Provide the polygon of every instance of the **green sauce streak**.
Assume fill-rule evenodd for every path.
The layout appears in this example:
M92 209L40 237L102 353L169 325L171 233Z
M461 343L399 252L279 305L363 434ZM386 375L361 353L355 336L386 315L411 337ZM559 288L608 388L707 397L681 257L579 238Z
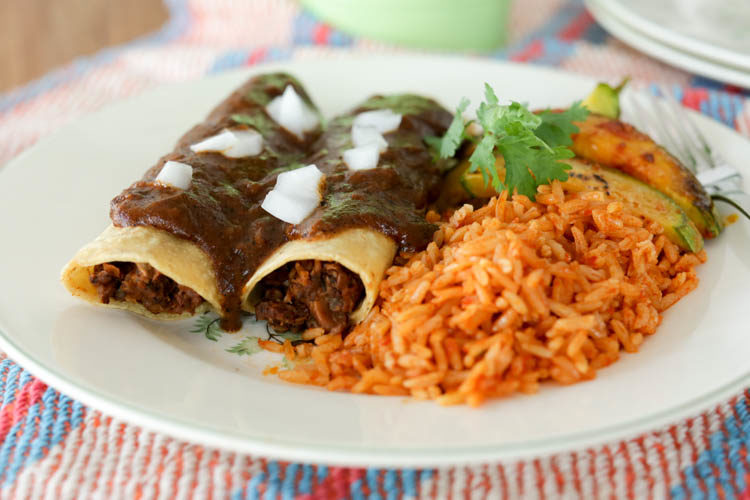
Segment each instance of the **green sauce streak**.
M238 190L232 185L228 183L224 183L222 187L226 194L230 195L231 196L238 196L242 193Z
M278 167L269 171L268 175L294 170L306 166L297 161L293 161L293 162L289 164L284 166Z
M435 109L436 105L434 101L417 95L409 94L397 94L399 95L378 96L370 97L361 107L367 109L390 109L396 113L404 115L416 114Z
M258 84L251 87L246 96L247 99L261 106L267 105L272 99L270 91L268 93L269 88L275 88L281 93L287 85L292 84L298 88L302 88L300 84L295 78L290 75L282 73L270 73L272 74L263 75L258 78Z
M266 137L275 132L277 125L262 111L260 109L252 111L252 114L234 114L231 116L232 120L238 123L250 126L260 133L262 136Z

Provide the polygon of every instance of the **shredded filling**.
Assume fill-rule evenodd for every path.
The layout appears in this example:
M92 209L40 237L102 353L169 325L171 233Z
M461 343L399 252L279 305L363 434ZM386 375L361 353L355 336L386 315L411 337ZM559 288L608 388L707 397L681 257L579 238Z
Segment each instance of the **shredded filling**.
M299 331L309 328L320 327L331 333L343 333L349 326L349 316L359 305L365 294L364 288L358 276L338 263L315 260L306 260L290 263L268 275L260 283L262 290L262 298L255 308L255 314L258 320L266 320L275 331Z
M337 263L314 260L306 260L287 264L261 280L262 298L256 306L256 319L268 321L269 325L277 331L299 331L309 328L320 327L330 333L342 333L349 328L349 316L357 307L365 295L364 288L358 276ZM94 266L90 280L96 287L101 303L108 304L111 299L138 303L154 314L165 313L181 314L187 312L192 313L205 300L190 288L180 285L148 264L142 263L111 262Z
M180 285L148 264L143 263L112 262L95 265L89 280L95 285L102 304L108 304L112 299L142 304L149 311L154 314L165 313L181 314L186 312L193 313L198 306L204 302L203 298L190 288Z

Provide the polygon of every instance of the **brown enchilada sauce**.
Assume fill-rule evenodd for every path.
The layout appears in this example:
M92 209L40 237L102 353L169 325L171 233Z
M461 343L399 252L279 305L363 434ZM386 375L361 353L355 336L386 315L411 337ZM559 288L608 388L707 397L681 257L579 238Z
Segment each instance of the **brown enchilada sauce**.
M164 157L139 180L111 201L111 219L116 226L151 226L195 243L210 257L222 299L222 328L235 331L240 325L242 287L262 263L273 251L291 239L325 237L349 227L370 227L396 240L401 249L419 250L430 241L435 228L423 218L425 208L437 195L442 174L424 141L425 137L442 135L452 119L452 115L432 101L414 96L374 97L353 113L333 120L325 132L315 130L300 140L277 125L264 111L266 104L290 83L309 104L309 99L299 84L288 75L272 74L255 78L236 91L213 111L206 120L183 136L173 152ZM326 176L325 190L321 206L301 224L293 226L273 217L261 208L265 196L274 187L278 173L314 162ZM357 112L386 106L404 114L400 128L385 135L390 147L381 156L378 168L366 171L350 172L341 159L342 152L352 146L350 131L352 118ZM264 151L256 157L232 159L217 153L193 153L188 147L227 128L236 127L242 122L258 130L264 137ZM152 182L168 159L193 166L192 183L186 191ZM331 268L336 277L342 273Z

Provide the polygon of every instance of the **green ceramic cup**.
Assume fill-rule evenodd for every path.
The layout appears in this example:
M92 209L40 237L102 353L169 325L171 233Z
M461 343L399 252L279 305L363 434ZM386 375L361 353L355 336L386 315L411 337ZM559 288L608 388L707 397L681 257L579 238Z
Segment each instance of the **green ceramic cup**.
M507 39L507 25L510 0L301 0L302 4L317 16L340 29L353 34L370 38L418 48L487 51L503 46Z

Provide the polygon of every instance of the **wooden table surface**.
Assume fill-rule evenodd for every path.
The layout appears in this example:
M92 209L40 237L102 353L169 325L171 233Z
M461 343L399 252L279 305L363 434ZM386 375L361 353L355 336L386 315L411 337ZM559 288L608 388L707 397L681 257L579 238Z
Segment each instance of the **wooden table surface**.
M156 30L167 20L168 12L161 0L0 0L0 93L39 77L51 70L80 56L91 54L102 48L119 44Z

